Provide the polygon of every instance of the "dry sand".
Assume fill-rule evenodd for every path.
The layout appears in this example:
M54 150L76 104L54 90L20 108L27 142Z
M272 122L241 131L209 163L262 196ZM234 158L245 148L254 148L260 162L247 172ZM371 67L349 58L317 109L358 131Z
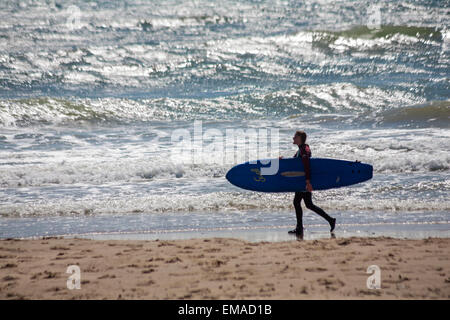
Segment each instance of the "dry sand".
M219 238L164 241L149 241L66 239L45 238L37 240L0 240L0 299L230 299L374 299L450 298L450 238L432 238L421 240L403 240L388 238L354 238L275 242L249 242L241 240ZM81 289L68 290L66 284L69 276L66 272L68 265L79 265L81 272ZM367 289L367 268L371 265L378 265L381 270L381 289Z

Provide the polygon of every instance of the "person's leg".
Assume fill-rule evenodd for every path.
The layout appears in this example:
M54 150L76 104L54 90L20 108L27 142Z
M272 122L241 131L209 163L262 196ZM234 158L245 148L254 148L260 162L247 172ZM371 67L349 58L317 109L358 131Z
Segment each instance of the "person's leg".
M312 193L310 192L304 192L303 197L305 204L307 208L313 211L322 217L327 220L331 227L331 231L335 230L334 229L336 219L333 218L328 215L325 211L318 207L313 204L312 199Z
M295 208L297 222L297 226L295 230L289 231L289 233L298 233L303 232L302 212L301 203L302 197L302 193L300 192L295 192L295 195L293 203Z

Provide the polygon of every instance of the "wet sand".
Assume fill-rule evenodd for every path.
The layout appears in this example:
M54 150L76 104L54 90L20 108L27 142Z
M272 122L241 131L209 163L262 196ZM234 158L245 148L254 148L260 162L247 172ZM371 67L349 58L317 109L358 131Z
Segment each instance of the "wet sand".
M348 238L271 242L253 242L229 238L186 239L180 240L104 240L49 238L30 240L0 240L0 299L450 299L450 238L406 239L397 239L385 237L371 238ZM79 265L81 273L81 289L69 290L66 285L69 275L66 271L69 265ZM371 265L377 265L381 271L381 289L368 289L366 283L369 276L366 269Z

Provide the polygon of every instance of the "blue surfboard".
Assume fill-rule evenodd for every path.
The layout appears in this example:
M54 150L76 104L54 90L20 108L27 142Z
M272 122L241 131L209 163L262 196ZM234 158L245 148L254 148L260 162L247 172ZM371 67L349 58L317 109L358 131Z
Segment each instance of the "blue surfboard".
M287 192L306 191L306 187L305 174L303 164L300 158L288 158L286 159L266 159L248 162L237 165L230 169L226 175L227 180L234 185L241 188L249 190L265 192ZM314 190L323 190L342 187L352 185L366 181L372 178L374 168L370 165L356 161L354 162L342 160L322 158L310 158L311 183ZM276 166L274 161L278 161L278 170L272 174L264 174L268 171L272 171Z

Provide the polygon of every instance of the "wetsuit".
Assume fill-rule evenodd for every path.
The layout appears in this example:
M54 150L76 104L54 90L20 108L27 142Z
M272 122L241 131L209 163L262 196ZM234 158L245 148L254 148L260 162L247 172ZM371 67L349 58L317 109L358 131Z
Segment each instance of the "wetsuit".
M331 218L325 211L318 207L313 204L312 199L312 193L307 191L305 192L295 192L294 205L296 213L297 223L297 228L292 231L302 232L303 228L302 215L301 200L303 199L305 204L307 208L313 211L325 219L332 225L333 225L332 229L334 229L334 223L335 219ZM311 151L309 145L305 144L301 144L297 153L293 156L296 158L300 158L303 164L305 172L305 176L306 180L311 180L310 169L310 163Z

